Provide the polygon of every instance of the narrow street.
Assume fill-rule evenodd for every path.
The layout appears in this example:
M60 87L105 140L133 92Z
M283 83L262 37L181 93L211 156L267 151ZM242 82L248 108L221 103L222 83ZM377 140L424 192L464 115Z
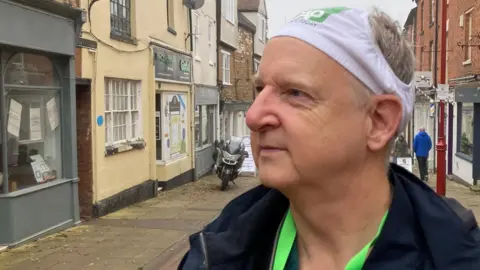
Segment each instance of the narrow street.
M228 202L236 196L258 184L257 180L253 178L239 178L236 182L238 186L231 185L224 193L219 190L219 180L212 174L196 182L185 185L176 189L160 193L158 197L119 211L99 219L84 223L76 227L15 248L4 252L0 254L0 270L28 270L47 269L51 270L110 269L120 270L151 269L162 270L175 269L188 247L188 235L199 230L207 223L213 219Z

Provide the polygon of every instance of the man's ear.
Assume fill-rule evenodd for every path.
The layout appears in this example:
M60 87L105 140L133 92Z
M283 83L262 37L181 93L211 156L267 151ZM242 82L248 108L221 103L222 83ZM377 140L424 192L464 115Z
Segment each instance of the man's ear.
M402 119L402 104L399 97L389 94L391 95L383 95L373 96L370 111L371 125L367 135L367 145L371 151L378 151L384 149L385 147L395 135Z

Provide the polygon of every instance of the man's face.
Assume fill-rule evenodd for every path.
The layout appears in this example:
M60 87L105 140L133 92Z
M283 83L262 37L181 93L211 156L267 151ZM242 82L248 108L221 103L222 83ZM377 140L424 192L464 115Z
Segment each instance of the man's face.
M371 125L367 106L361 104L359 96L355 92L364 89L352 89L353 77L345 69L319 50L299 40L281 36L270 41L265 49L256 80L257 96L247 114L247 124L251 130L251 138L253 155L258 168L261 181L266 186L277 188L285 188L293 184L308 184L321 180L334 181L334 175L362 163L367 153L366 131Z

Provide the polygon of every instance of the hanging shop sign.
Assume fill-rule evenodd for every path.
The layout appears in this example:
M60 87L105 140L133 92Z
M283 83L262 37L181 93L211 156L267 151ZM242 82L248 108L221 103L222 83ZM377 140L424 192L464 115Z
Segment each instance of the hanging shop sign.
M191 83L191 57L186 55L181 54L164 48L158 47L154 47L153 51L154 51L155 78L156 79L178 81Z

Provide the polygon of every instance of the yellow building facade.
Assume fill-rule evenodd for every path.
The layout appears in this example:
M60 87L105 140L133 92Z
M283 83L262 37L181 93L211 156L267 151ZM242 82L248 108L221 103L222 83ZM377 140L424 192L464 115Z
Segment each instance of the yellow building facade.
M182 1L129 0L90 1L81 0L81 7L87 10L88 18L82 30L82 38L97 45L84 47L79 54L82 78L90 79L91 83L92 186L94 215L102 215L137 201L156 195L158 187L169 188L193 180L194 156L192 141L193 94L191 90L191 68L190 13L188 8L182 5ZM80 201L82 201L82 191L80 191Z

